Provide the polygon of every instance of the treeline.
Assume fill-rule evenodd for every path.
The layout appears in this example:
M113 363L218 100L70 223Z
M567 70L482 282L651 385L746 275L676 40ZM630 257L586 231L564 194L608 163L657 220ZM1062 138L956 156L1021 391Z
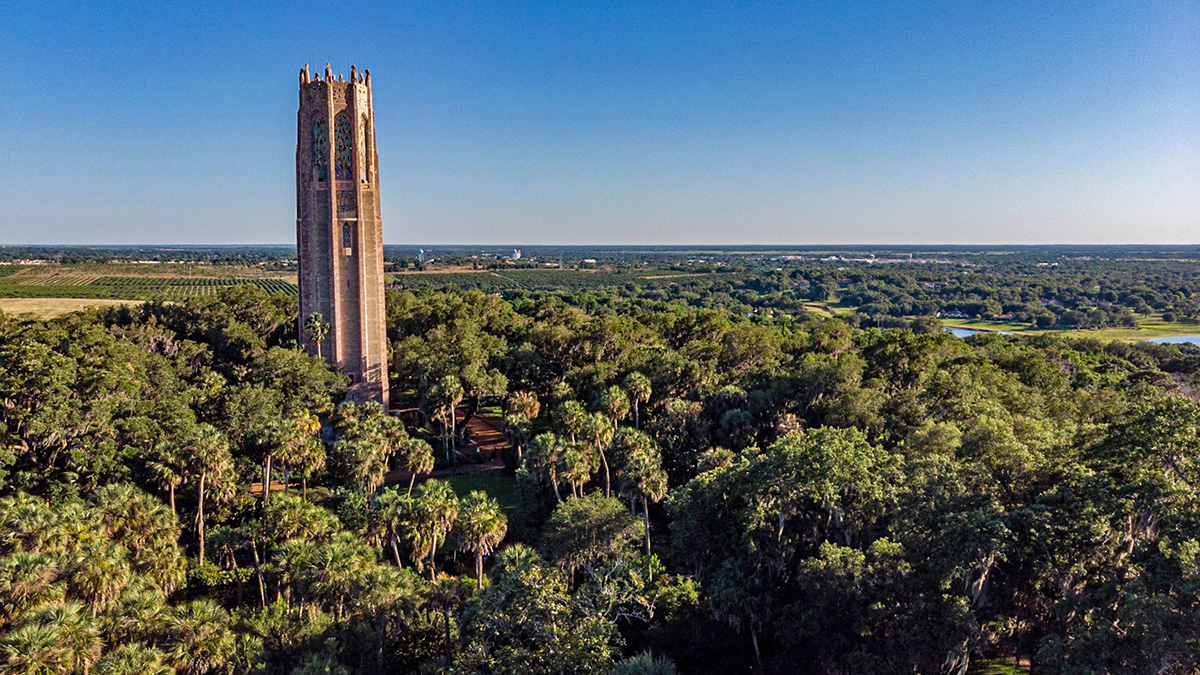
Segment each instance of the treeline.
M819 295L831 297L836 293L840 304L868 316L915 316L954 313L973 318L990 319L997 316L1042 327L1089 328L1136 325L1136 315L1163 314L1168 321L1196 320L1200 309L1200 275L1189 261L1089 261L1055 263L1053 267L1039 265L983 268L978 270L926 270L916 275L905 271L856 271L838 278L841 291L835 291L831 280L816 280Z
M861 327L902 327L918 316L1010 321L1048 329L1134 328L1140 317L1159 315L1168 322L1196 322L1200 317L1200 272L1187 260L1061 260L1052 264L1015 261L900 265L838 264L811 260L774 262L709 269L694 265L679 267L680 273L619 267L600 272L572 271L523 271L402 275L396 278L408 290L483 290L518 301L556 295L573 305L593 310L607 307L624 314L647 310L663 312L682 302L695 309L715 309L743 315L800 314L813 302L840 310L845 321Z
M342 404L346 378L297 347L295 299L241 286L208 298L76 314L48 322L0 318L0 469L0 673L489 673L964 672L989 658L1031 663L1036 672L1193 672L1200 664L1198 498L1200 348L1057 338L954 337L901 330L856 329L837 319L696 308L687 298L605 300L592 296L527 295L508 300L478 292L387 292L394 408L416 410L397 418L379 406ZM503 492L461 491L428 471L477 461L468 429L478 414L499 422L511 443Z

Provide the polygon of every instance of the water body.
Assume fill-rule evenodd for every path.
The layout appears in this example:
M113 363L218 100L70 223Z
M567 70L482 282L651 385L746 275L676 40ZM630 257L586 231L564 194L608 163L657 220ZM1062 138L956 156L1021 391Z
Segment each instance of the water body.
M1166 336L1162 337L1148 338L1146 341L1159 344L1192 344L1200 346L1200 334L1191 334L1189 335ZM985 332L993 332L1005 335L1010 335L1013 333L1001 331L982 331L974 329L955 327L944 327L945 331L959 338L965 338L977 334Z
M1150 342L1161 344L1182 344L1186 343L1200 345L1200 335L1186 335L1168 336L1147 339Z
M991 333L1003 335L1012 335L1013 333L1005 331L986 331L950 326L942 328L947 332L955 336L956 337L963 338L982 333Z

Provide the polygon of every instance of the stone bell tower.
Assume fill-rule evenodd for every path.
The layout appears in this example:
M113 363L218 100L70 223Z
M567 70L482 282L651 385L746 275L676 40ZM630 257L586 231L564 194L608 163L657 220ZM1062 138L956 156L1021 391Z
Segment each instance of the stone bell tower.
M352 378L348 398L357 401L375 400L388 405L387 347L384 314L384 279L378 177L370 76L369 70L360 75L353 66L348 80L333 76L327 63L323 75L310 75L307 64L300 73L296 166L300 320L300 341L312 355L319 353ZM304 324L313 313L320 313L329 329L318 347Z

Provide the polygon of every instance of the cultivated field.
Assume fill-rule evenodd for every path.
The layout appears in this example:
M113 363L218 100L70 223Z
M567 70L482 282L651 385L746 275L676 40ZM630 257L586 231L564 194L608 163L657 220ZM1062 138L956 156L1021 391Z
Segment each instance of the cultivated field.
M264 271L252 266L226 266L167 264L154 265L111 263L76 265L51 265L8 266L0 271L0 298L51 298L153 300L175 301L215 294L220 288L245 284L256 285L270 292L279 291L294 295L297 291L294 274Z
M96 299L70 298L10 298L0 298L0 311L14 315L32 315L39 319L50 319L72 312L92 308L136 304L142 302L135 300Z

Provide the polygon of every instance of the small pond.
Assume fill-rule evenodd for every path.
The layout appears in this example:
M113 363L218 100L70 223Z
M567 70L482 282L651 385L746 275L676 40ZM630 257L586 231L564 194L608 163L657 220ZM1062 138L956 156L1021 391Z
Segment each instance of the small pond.
M1180 344L1187 343L1200 345L1200 335L1185 335L1169 336L1153 338L1148 339L1147 341L1160 344Z
M981 333L994 333L1004 335L1011 335L1011 332L1003 331L984 331L973 329L952 326L948 326L943 329L956 337L964 338Z
M1169 336L1150 338L1147 339L1148 342L1163 344L1192 344L1200 346L1200 334ZM959 338L964 338L984 332L993 332L1005 335L1010 335L1013 333L1002 331L983 331L967 328L949 326L944 328L945 331Z

